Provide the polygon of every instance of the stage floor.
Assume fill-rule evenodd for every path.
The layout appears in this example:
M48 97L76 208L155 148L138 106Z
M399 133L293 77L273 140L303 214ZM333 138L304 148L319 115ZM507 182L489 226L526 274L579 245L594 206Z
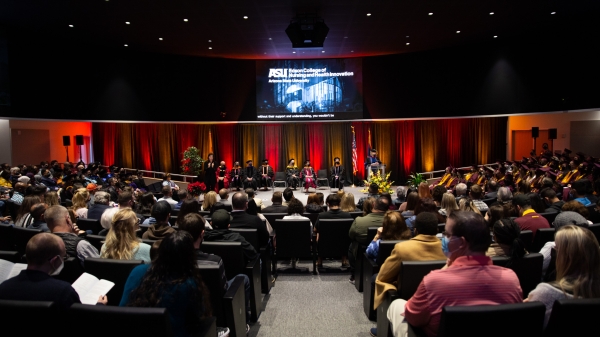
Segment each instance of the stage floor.
M309 193L304 193L304 188L298 188L294 192L294 196L301 201L305 206L310 193L320 192L324 194L325 200L329 194L332 193L337 193L338 189L331 189L331 192L330 191L329 187L320 187L316 190L310 187ZM264 205L268 206L272 205L271 198L274 191L279 191L283 193L284 187L278 187L274 189L276 190L270 189L268 191L258 190L256 197L262 199ZM354 187L347 186L343 189L347 193L353 193L355 200L356 204L360 198L368 194L360 191L364 188L362 187ZM230 195L230 199L234 192L235 194L235 189ZM396 185L391 188L395 191ZM395 198L395 195L392 195L392 198Z

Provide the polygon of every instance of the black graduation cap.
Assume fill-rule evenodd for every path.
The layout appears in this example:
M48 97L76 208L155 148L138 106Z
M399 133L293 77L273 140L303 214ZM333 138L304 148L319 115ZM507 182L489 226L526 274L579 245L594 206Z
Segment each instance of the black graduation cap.
M253 160L247 160L246 163L247 164L251 162L253 162Z

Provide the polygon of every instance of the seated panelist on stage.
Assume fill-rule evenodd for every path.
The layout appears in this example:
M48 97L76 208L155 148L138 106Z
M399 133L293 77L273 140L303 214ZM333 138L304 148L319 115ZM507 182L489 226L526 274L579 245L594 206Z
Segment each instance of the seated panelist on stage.
M314 170L311 166L309 160L306 160L303 169L301 170L300 177L303 181L304 182L305 192L308 192L308 188L310 187L317 188L316 183L316 176Z
M285 171L286 175L286 179L288 186L289 186L295 190L300 184L300 176L298 168L295 163L295 159L292 157L289 161Z
M259 169L260 181L259 180L260 187L265 189L266 190L267 190L269 186L269 182L272 181L274 174L272 167L268 164L268 160L264 159L262 163L262 165Z
M242 186L243 172L243 168L241 168L240 163L239 161L236 161L233 166L233 167L230 172L229 178L229 182L231 186L236 188L238 192Z
M242 178L244 189L249 188L251 188L256 191L258 185L258 181L260 176L258 171L253 165L253 161L251 160L247 160L246 162L247 166L243 171L243 180Z
M216 176L217 186L218 190L225 189L229 188L229 179L227 175L227 169L225 163L225 161L221 161L219 166L217 167L216 172Z
M342 190L344 186L344 182L345 170L343 166L341 166L339 157L335 157L334 160L334 165L330 170L331 181L330 182L330 187L335 188Z

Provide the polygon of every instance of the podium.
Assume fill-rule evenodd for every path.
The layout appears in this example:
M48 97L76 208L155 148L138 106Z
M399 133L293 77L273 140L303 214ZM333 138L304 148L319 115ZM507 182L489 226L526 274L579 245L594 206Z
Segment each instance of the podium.
M368 180L370 183L371 172L374 174L378 172L379 171L381 176L385 176L385 164L380 164L378 165L368 165L367 168L367 174Z

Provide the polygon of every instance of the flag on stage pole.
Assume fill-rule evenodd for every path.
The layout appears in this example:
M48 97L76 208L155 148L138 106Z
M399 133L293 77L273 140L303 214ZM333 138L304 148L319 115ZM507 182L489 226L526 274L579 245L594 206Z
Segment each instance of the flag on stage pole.
M354 175L358 170L357 161L358 160L357 156L357 152L356 139L354 129L354 127L352 127L352 157L353 171Z
M367 154L371 154L370 153L372 147L371 144L371 136L370 127L368 130L368 149Z

